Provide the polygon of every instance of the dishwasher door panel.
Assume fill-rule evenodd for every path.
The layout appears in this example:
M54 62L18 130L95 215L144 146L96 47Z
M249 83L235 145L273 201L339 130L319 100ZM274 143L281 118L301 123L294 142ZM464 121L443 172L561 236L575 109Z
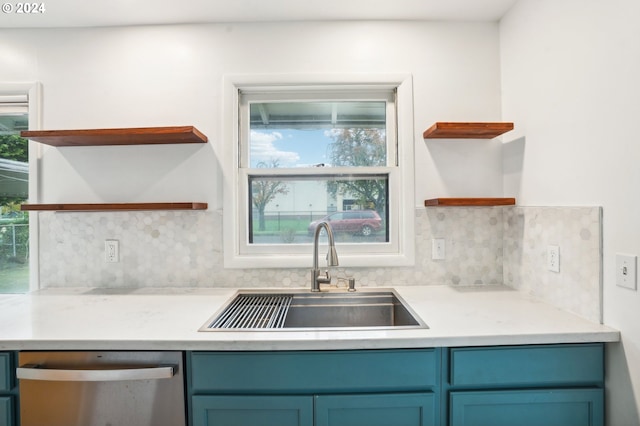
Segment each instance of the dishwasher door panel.
M186 425L182 352L104 352L23 352L19 354L20 406L21 426L95 426L181 426ZM154 371L160 371L162 378L167 370L171 371L167 378L150 379L144 377L155 376ZM141 372L143 378L135 379Z

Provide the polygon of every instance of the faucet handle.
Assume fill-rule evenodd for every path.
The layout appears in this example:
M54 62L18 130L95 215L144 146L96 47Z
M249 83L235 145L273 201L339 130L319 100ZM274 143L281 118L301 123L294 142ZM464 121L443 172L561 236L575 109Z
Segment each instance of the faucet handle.
M328 270L327 270L322 273L323 272L318 272L317 281L319 283L324 283L322 284L330 283L331 281L331 277Z

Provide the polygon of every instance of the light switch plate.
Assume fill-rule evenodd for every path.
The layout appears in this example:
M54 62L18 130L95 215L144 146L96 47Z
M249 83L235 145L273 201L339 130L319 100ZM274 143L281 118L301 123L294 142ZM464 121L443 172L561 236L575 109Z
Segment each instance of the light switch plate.
M432 260L444 260L445 258L445 239L441 238L435 238L433 239L432 240Z
M634 290L637 290L637 256L633 255L617 254L616 257L616 285L622 287Z

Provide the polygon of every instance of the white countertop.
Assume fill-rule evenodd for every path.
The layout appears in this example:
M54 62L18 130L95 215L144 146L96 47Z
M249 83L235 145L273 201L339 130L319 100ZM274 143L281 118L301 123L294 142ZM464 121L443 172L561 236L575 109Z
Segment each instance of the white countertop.
M230 331L198 332L199 328L233 296L235 289L127 289L121 290L77 289L49 290L23 295L0 295L0 349L9 350L158 350L298 350L321 349L359 349L566 343L620 341L619 332L603 325L593 323L505 287L406 286L393 288L428 325L428 329L325 331Z

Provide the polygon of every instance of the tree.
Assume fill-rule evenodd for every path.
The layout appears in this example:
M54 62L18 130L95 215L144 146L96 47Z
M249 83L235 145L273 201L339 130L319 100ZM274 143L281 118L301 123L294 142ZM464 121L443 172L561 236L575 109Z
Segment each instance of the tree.
M386 141L384 130L378 129L356 128L334 130L331 135L333 142L330 146L330 154L332 165L339 167L373 167L386 165ZM328 183L329 190L333 195L340 194L347 195L354 198L358 204L364 208L373 208L383 215L386 209L387 197L387 189L386 180L374 178L350 181L333 181Z
M259 179L251 180L251 187L252 203L258 212L259 226L259 231L264 231L266 227L265 224L265 207L279 194L287 194L289 190L285 182L266 178ZM257 167L263 167L276 168L280 165L278 160L272 160L271 165L264 162L257 163Z
M28 140L22 138L18 135L0 135L0 158L24 162L28 162Z
M11 134L13 135L0 135L0 158L28 163L28 140L22 138L18 135ZM19 197L0 196L0 205L13 205L8 209L13 210L17 210L17 206L26 199ZM2 191L0 188L0 194Z

